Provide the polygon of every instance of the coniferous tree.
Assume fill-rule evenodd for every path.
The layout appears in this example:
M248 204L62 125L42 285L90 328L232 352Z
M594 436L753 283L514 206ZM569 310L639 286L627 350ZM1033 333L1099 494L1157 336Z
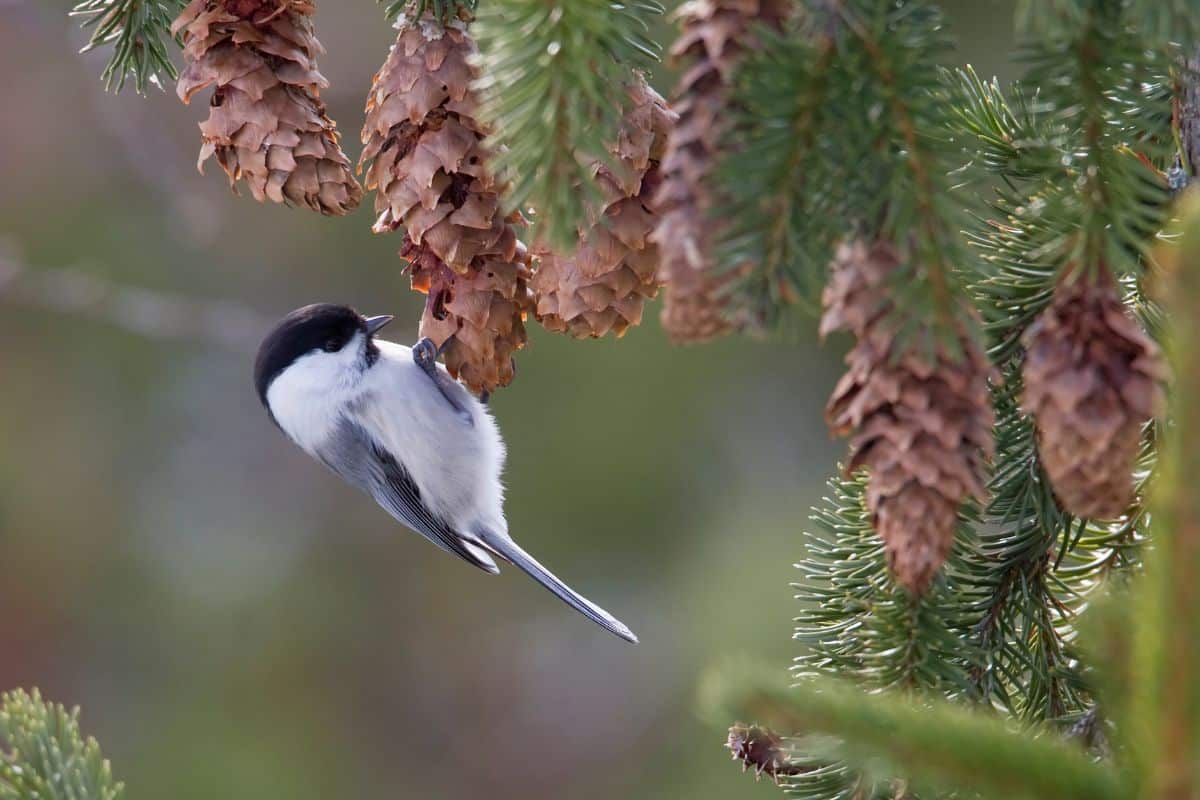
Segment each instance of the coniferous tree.
M381 230L401 230L414 288L430 295L421 329L443 344L448 366L481 395L509 382L528 316L582 339L627 330L663 281L665 330L677 341L700 341L734 331L850 333L854 341L826 411L832 430L849 437L849 455L800 545L795 686L753 669L714 677L709 698L726 723L746 719L728 733L733 756L801 798L883 798L973 794L992 797L1200 797L1200 700L1194 687L1200 604L1188 587L1198 568L1200 509L1180 483L1200 451L1194 417L1200 211L1180 212L1179 196L1200 165L1197 0L1023 0L1016 5L1023 80L1004 88L954 64L953 35L933 0L690 0L675 12L679 39L664 49L647 35L657 3L416 0L387 5L401 32L369 95L364 160ZM138 89L172 73L168 28L176 3L87 0L79 5L96 43L116 45L104 79L118 89L129 75ZM185 95L201 70L250 98L257 83L211 54L224 42L192 34ZM260 5L307 18L311 2L208 0L185 12L179 29L193 30L196 7L261 26ZM668 111L640 79L665 49L682 72ZM294 96L315 98L318 82L295 57L290 66L267 58L269 76ZM1159 349L1164 336L1172 346L1174 402L1162 417L1170 375ZM257 179L279 180L272 149ZM247 135L228 132L238 160ZM1182 245L1170 224L1184 215Z

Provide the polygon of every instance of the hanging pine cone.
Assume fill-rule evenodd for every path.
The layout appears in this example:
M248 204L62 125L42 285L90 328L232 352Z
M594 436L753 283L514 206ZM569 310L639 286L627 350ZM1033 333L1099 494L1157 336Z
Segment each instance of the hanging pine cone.
M1128 313L1110 279L1083 278L1058 286L1050 305L1027 330L1023 338L1026 352L1022 375L1024 383L1023 410L1034 417L1040 459L1062 508L1078 517L1108 520L1125 512L1133 499L1133 473L1144 424L1162 410L1164 399L1162 384L1166 377L1166 366L1159 349Z
M326 114L318 93L329 84L317 70L315 58L324 51L314 34L311 17L316 8L307 0L192 0L172 25L172 34L182 34L186 66L178 81L177 94L187 104L197 91L214 85L208 119L200 125L203 140L198 167L214 154L235 189L237 180L244 180L256 200L302 205L328 215L342 215L359 205L363 191L351 173L349 162L339 145L335 123Z
M412 288L427 295L419 333L439 344L450 341L443 351L447 370L476 393L485 396L498 387L509 385L515 373L514 354L526 341L523 319L531 304L527 283L528 271L524 263L523 245L512 260L493 259L487 262L487 268L459 273L449 268L428 249L415 244L407 239L400 256L409 260Z
M677 343L702 342L724 334L735 328L721 294L730 274L715 275L710 253L715 235L709 213L713 205L709 175L719 154L733 71L746 47L752 45L750 32L753 23L779 24L788 9L784 0L691 0L677 10L683 31L669 53L684 68L671 105L680 118L669 138L662 166L663 182L653 201L660 218L654 237L661 249L661 278L667 286L661 321L670 338Z
M631 105L626 113L617 143L610 149L622 168L619 175L598 161L593 167L596 182L605 196L605 209L588 230L580 232L580 245L569 257L542 252L530 285L535 294L538 321L549 330L567 333L576 338L600 338L612 330L618 337L641 321L645 301L658 293L658 247L648 239L656 220L648 202L659 183L659 165L674 116L663 100L638 73L629 90Z
M419 331L442 346L448 370L479 395L508 384L513 376L512 354L526 343L524 316L533 307L527 284L527 258L513 228L520 216L505 217L498 200L502 188L487 170L490 155L482 143L488 131L476 117L477 102L469 87L475 73L469 62L476 49L466 30L466 20L454 19L444 25L428 13L417 21L404 21L387 60L373 79L362 136L365 148L358 168L366 168L366 187L376 191L376 233L404 228L405 242L400 255L407 260L413 288L429 295Z
M992 429L994 418L987 384L993 370L979 345L963 332L958 337L959 353L951 354L939 343L928 352L918 344L897 352L897 333L889 293L901 265L894 247L888 242L865 243L857 241L839 246L823 298L822 336L837 329L851 331L858 339L846 358L849 369L836 386L825 412L834 433L852 436L847 475L865 466L869 473L867 504L886 549L890 568L899 583L914 593L922 593L950 553L960 505L968 496L983 502L985 462L993 450Z

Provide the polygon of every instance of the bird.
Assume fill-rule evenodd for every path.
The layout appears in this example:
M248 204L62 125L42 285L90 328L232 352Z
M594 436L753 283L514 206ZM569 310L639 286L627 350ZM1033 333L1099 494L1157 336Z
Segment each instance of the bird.
M490 574L499 573L497 559L517 567L580 613L622 639L635 644L639 640L627 626L565 584L518 545L509 534L503 507L502 472L507 451L489 407L450 375L438 361L439 348L427 337L410 347L377 338L378 332L394 318L389 315L365 317L347 305L320 303L301 307L286 315L263 339L255 361L254 382L260 400L274 424L299 448L375 500L393 518L447 552Z

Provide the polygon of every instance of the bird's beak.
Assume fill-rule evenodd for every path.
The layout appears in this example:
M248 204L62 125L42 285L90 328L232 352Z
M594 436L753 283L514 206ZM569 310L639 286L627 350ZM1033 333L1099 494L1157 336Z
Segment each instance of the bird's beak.
M366 329L368 336L373 335L378 331L384 327L395 318L391 315L381 315L367 318L365 320Z

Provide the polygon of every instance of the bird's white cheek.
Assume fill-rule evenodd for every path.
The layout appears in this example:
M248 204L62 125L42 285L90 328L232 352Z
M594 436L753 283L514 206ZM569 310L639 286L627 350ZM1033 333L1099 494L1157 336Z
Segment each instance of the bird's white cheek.
M267 399L272 412L280 426L302 448L312 453L335 432L346 403L353 398L362 370L357 364L358 357L350 345L337 353L315 352L299 358L273 381L267 393Z

